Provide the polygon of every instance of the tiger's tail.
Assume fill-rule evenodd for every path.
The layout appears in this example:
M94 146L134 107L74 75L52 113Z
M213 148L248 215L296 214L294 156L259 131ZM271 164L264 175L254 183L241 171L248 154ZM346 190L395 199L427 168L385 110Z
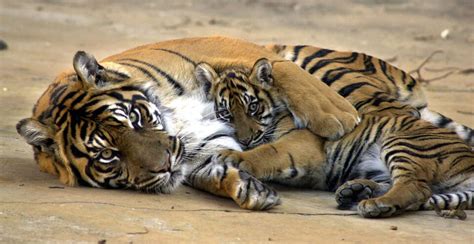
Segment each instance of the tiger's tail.
M420 110L421 118L422 119L427 121L440 128L446 128L455 131L459 137L472 147L474 147L474 130L464 125L460 124L445 116L437 112L425 108Z
M464 191L449 193L433 194L428 201L421 206L420 210L436 210L437 207L440 210L450 210L457 209L464 204L464 210L474 210L474 198L473 200L474 192L472 191L468 190Z

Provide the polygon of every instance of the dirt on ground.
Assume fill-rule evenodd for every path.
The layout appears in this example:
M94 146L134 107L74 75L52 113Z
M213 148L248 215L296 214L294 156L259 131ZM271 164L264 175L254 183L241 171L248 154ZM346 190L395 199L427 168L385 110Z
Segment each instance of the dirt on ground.
M422 78L429 80L452 72L448 77L427 83L425 87L431 108L469 126L474 128L474 0L412 0L339 0L327 1L291 0L191 1L116 1L0 0L0 242L140 242L151 241L174 242L279 242L424 243L474 243L474 211L468 211L468 219L464 221L440 218L433 212L416 212L389 219L370 220L359 217L354 212L337 210L332 193L277 187L283 197L283 204L268 212L253 212L241 210L230 200L217 197L185 187L170 195L150 195L128 191L108 190L63 186L53 177L40 172L33 159L31 148L16 134L15 125L21 118L29 117L34 103L59 71L71 67L73 54L79 49L92 53L99 59L141 44L185 37L219 35L238 37L259 43L309 44L337 50L355 50L388 60L393 64L408 71L415 69L434 51L440 50L421 71Z

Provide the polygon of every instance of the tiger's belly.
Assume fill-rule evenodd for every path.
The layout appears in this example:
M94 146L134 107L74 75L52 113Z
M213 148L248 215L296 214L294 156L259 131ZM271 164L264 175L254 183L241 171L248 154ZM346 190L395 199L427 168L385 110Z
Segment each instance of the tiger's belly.
M359 161L353 171L350 175L348 180L358 179L362 178L363 179L367 179L372 180L376 182L384 182L389 183L391 180L390 172L384 162L381 158L381 150L378 144L374 143L363 153Z

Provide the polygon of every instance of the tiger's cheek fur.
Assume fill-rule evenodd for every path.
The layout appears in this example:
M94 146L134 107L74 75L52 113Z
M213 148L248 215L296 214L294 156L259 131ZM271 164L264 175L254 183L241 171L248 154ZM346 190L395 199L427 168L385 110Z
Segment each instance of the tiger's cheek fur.
M35 159L38 164L40 171L51 174L56 176L60 176L60 175L65 173L64 170L65 170L63 167L59 168L55 166L54 158L50 155L46 153L42 152L35 152Z

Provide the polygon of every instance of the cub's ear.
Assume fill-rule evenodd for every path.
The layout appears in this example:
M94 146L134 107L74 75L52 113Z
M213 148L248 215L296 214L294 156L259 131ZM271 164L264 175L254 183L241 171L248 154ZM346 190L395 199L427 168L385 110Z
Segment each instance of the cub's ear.
M79 77L87 86L102 87L106 85L106 72L103 66L101 66L93 56L83 51L78 51L75 55L73 59L73 66L76 72Z
M269 60L265 58L264 58L257 60L252 69L251 76L250 75L252 81L259 85L268 86L272 86L273 84L272 70L272 66Z
M207 96L210 96L210 91L213 84L217 82L218 78L218 74L216 72L209 64L205 63L199 63L196 67L194 73L194 74L199 85L202 86Z
M54 144L53 138L54 134L51 128L49 128L45 125L37 120L29 118L27 118L18 122L16 126L17 131L27 142L29 144L36 147L41 149L41 151L46 152L52 152Z

